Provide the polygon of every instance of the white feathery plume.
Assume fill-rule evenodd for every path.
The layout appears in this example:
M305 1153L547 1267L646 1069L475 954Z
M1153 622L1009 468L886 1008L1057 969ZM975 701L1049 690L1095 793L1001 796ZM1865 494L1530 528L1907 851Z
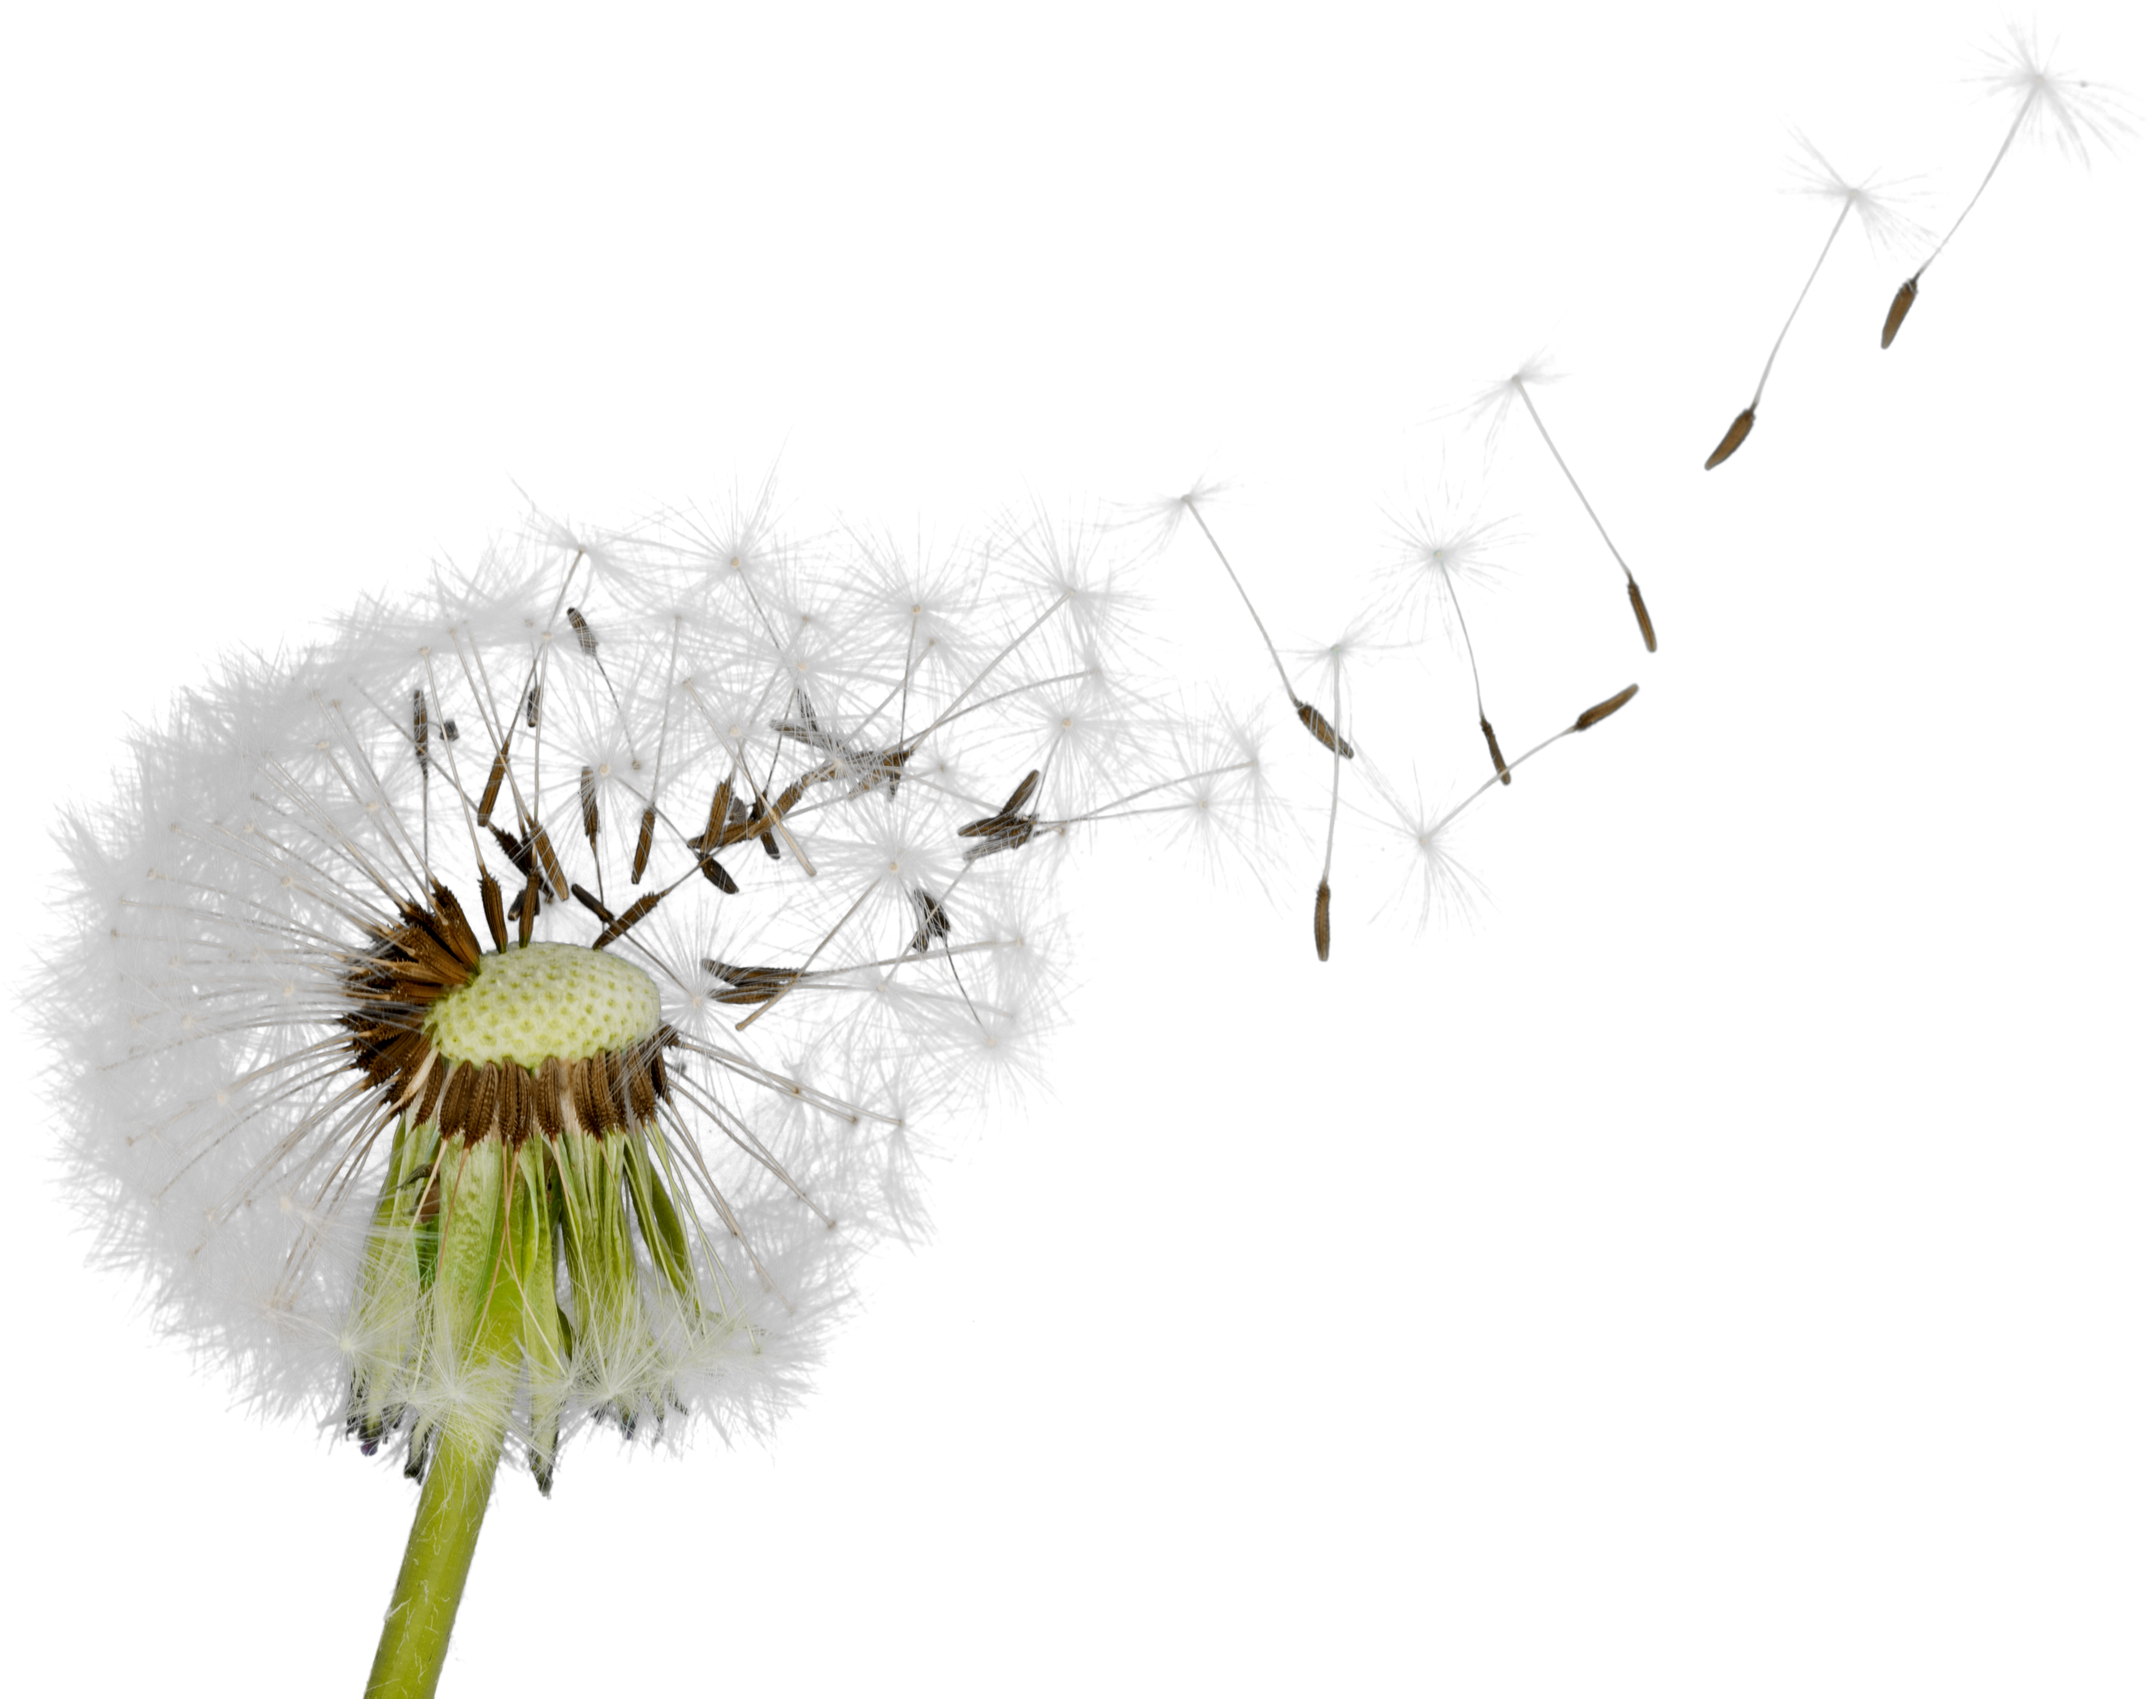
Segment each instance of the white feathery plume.
M1507 769L1494 728L1488 716L1478 658L1459 591L1460 585L1487 586L1503 568L1493 555L1516 540L1504 520L1484 521L1447 491L1439 503L1424 503L1407 518L1391 520L1399 552L1378 574L1379 605L1406 620L1406 634L1415 641L1425 633L1431 611L1439 613L1445 628L1453 627L1465 654L1473 686L1478 723L1497 775L1508 784Z
M2121 91L2055 68L2053 42L2043 47L2033 25L2013 21L2000 39L1984 50L1986 69L1975 78L1990 93L2015 106L2005 136L1973 193L1929 255L1897 291L1888 310L1881 337L1881 347L1890 348L1918 296L1920 282L1977 204L2020 136L2052 146L2089 167L2093 142L2112 152L2120 136L2135 134L2131 105Z

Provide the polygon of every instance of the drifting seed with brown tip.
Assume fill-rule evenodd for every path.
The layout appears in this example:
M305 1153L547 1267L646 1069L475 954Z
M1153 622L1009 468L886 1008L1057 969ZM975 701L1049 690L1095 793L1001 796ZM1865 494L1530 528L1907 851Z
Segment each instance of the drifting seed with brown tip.
M631 884L639 884L647 868L651 852L657 815L654 805L646 805L642 815L638 839L634 855L631 876Z
M1330 885L1325 878L1319 884L1316 900L1314 922L1315 940L1319 961L1327 963L1330 947Z
M566 611L568 620L575 632L579 646L584 654L595 657L598 647L598 641L587 620L576 607L570 606Z
M1708 478L1723 465L1730 465L1733 459L1756 438L1756 426L1762 423L1762 408L1754 403L1748 403L1726 422L1726 427L1696 468Z
M1332 750L1345 759L1352 759L1354 752L1349 742L1336 732L1325 717L1311 704L1296 698L1294 704L1296 713L1301 722L1324 747Z
M1634 573L1624 573L1619 585L1623 590L1623 601L1629 605L1629 624L1636 629L1636 639L1647 655L1656 655L1659 650L1659 623L1651 614L1651 605L1644 597L1644 580Z
M1645 693L1643 684L1632 678L1617 691L1609 691L1596 702L1586 702L1569 723L1572 736L1589 736Z
M1502 737L1487 715L1481 715L1481 743L1487 744L1487 759L1505 790L1516 790L1518 777L1509 770L1509 753L1502 746Z
M1913 310L1920 302L1920 292L1926 281L1926 273L1914 271L1900 280L1883 308L1883 323L1877 326L1877 353L1887 353L1898 346L1898 338L1913 315Z

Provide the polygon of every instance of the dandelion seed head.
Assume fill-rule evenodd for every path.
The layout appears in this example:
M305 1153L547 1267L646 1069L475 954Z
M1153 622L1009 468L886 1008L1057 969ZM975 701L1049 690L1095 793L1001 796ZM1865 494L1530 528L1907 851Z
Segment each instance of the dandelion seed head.
M239 656L135 738L116 797L61 824L73 880L37 999L66 1114L70 1182L110 1262L142 1272L163 1325L224 1363L256 1404L341 1420L370 1451L394 1437L418 1466L443 1423L503 1425L547 1484L561 1437L600 1419L650 1438L699 1422L757 1432L797 1393L875 1235L923 1231L914 1183L928 1115L954 1115L1030 1082L1058 1013L1064 935L1050 912L1052 860L1015 831L974 861L958 828L1037 771L1025 817L1081 818L1123 771L1155 772L1181 728L1115 680L1118 560L1095 529L1039 525L950 553L925 572L841 534L807 547L778 535L765 494L750 510L632 538L545 526L466 571L442 567L422 599L363 601L320 644L276 658ZM500 1277L501 1244L530 1252Z

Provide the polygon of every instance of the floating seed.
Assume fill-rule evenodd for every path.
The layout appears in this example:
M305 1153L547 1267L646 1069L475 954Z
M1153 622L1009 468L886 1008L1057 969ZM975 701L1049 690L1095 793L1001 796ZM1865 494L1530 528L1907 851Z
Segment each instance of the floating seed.
M1656 652L1656 638L1654 629L1639 587L1632 578L1628 585L1628 595L1637 622L1648 652Z
M1579 715L1572 729L1578 731L1587 730L1610 716L1628 703L1638 693L1639 685L1632 684L1613 696L1589 708Z
M1705 470L1711 470L1732 456L1747 438L1755 422L1754 407L1745 409L1737 416L1705 463Z
M913 952L925 952L934 940L947 938L951 930L950 918L942 901L933 897L922 887L914 887L909 894L920 923L909 946Z
M1479 721L1496 773L1504 785L1512 783L1512 776L1502 754L1494 729L1484 715Z
M583 653L595 657L598 649L598 641L586 618L572 605L565 611Z
M1346 759L1354 758L1352 746L1333 729L1325 717L1313 705L1295 698L1294 704L1296 713L1301 722L1322 745Z
M1330 886L1325 878L1319 883L1315 907L1314 924L1315 940L1319 961L1327 962L1330 948Z
M1887 349L1891 346L1918 294L1918 274L1905 281L1895 295L1887 314L1881 337L1881 347Z
M631 884L639 884L647 868L652 846L657 813L653 804L643 810L631 876Z

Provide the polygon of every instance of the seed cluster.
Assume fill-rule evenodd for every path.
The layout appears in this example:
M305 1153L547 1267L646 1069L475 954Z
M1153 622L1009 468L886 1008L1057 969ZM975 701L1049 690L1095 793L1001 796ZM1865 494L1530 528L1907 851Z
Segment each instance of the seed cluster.
M513 1147L538 1134L555 1141L571 1130L601 1137L652 1120L659 1103L672 1101L662 1055L680 1041L675 1029L656 1021L637 1037L576 1055L458 1056L459 1048L494 1048L511 1035L500 1031L502 1013L527 1041L533 1030L533 986L524 984L492 1002L515 1004L512 1010L467 1007L503 969L529 953L555 954L557 978L588 978L589 968L569 974L559 956L600 963L597 952L535 943L504 955L485 956L452 893L436 885L430 910L407 903L396 926L379 929L375 943L344 981L353 1008L341 1018L356 1065L389 1109L437 1126L440 1137L473 1140L499 1136ZM554 1011L555 1036L628 1038L618 1011L584 1003L580 1022ZM614 964L642 981L653 1018L657 1000L646 975L626 964ZM444 1029L471 1029L459 1045Z

